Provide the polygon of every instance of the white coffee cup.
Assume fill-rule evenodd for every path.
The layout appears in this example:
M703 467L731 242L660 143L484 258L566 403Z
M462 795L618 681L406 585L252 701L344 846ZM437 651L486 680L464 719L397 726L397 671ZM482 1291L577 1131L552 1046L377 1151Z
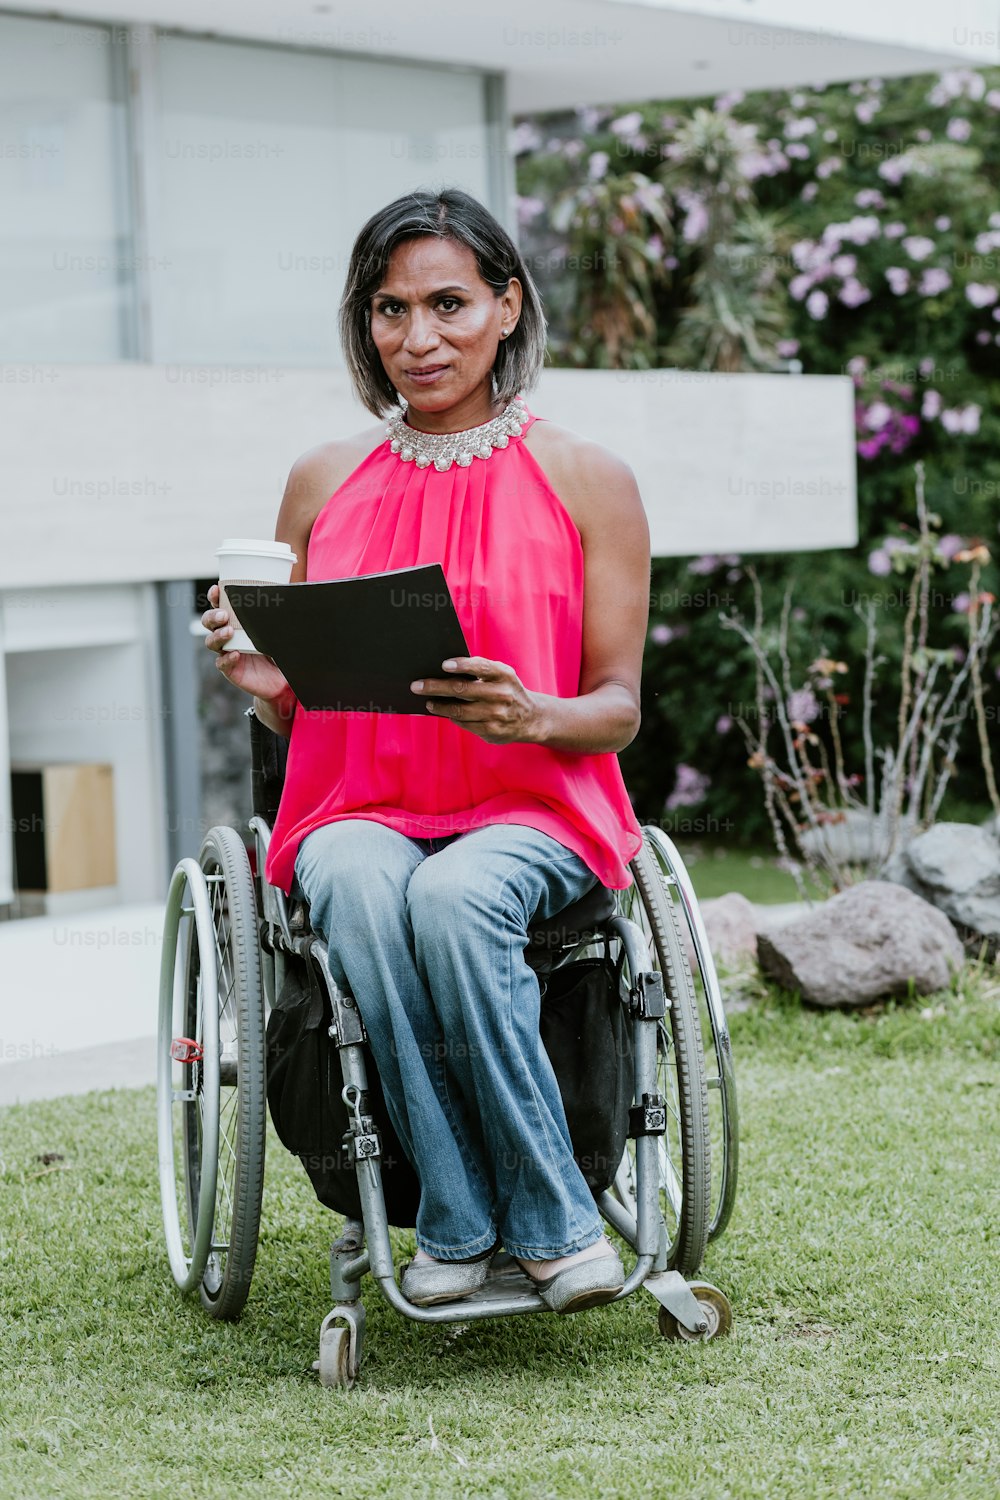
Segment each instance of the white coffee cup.
M239 625L238 619L226 592L226 584L281 584L289 582L297 556L286 542L239 538L226 538L217 550L219 566L219 608L229 611L234 632L224 649L258 654L248 635Z

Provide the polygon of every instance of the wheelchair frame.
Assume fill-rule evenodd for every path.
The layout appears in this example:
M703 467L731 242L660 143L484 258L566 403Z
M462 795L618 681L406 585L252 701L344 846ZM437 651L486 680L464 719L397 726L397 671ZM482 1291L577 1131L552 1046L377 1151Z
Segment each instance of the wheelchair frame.
M361 1363L365 1331L360 1279L370 1272L389 1304L407 1317L428 1324L467 1324L476 1319L549 1311L524 1271L503 1251L493 1258L485 1286L470 1298L424 1307L410 1303L397 1283L379 1164L382 1143L367 1106L366 1032L356 1000L329 975L325 942L309 928L304 902L290 902L263 877L271 833L266 799L258 795L262 735L272 736L271 753L281 760L275 737L250 710L255 804L249 825L256 851L256 875L240 835L232 828L210 830L198 860L184 859L175 868L168 895L161 974L158 1061L159 1173L167 1248L172 1274L182 1292L200 1288L203 1305L216 1317L238 1317L249 1291L258 1234L267 1107L264 1086L264 1018L280 993L287 964L313 957L327 987L350 1124L347 1140L362 1203L362 1220L348 1219L331 1248L330 1275L334 1306L322 1321L317 1369L322 1385L350 1387ZM549 973L603 943L617 942L627 976L635 1076L629 1140L613 1188L594 1197L603 1219L630 1245L636 1257L617 1302L644 1286L659 1303L659 1329L665 1337L704 1339L729 1331L732 1313L724 1293L704 1281L688 1281L709 1241L726 1228L737 1185L738 1127L732 1056L719 984L696 899L679 854L661 829L646 825L643 846L632 862L633 886L613 895L615 910L598 921L567 932L559 914L536 927L558 940L532 968ZM708 1093L719 1094L718 1142L722 1173L713 1204L709 1184ZM667 1136L675 1113L680 1157L693 1141L688 1167L671 1159ZM696 993L677 916L685 919L702 990ZM706 1081L701 1032L708 1024L717 1072ZM676 1210L679 1231L671 1244L661 1193ZM677 1068L677 1105L659 1089ZM177 1163L175 1107L181 1111L181 1172Z

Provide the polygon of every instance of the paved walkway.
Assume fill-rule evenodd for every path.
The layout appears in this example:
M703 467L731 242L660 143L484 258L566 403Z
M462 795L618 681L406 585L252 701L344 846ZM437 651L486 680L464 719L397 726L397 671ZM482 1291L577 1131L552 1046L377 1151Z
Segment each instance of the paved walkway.
M154 1082L156 1020L163 914L160 903L108 908L64 917L38 917L0 923L0 1105L106 1088L138 1086Z
M160 904L115 907L61 918L41 917L0 923L0 1106L112 1088L139 1087L155 1082L155 1040L163 914ZM804 909L800 903L756 908L763 925L789 920Z

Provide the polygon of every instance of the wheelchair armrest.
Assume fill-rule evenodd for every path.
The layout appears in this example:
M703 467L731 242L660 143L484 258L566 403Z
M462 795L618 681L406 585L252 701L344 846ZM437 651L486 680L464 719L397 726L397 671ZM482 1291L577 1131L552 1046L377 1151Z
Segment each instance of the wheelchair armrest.
M258 718L252 703L245 713L250 725L251 757L251 797L253 814L264 818L272 827L277 815L284 784L289 744L288 739L275 733Z

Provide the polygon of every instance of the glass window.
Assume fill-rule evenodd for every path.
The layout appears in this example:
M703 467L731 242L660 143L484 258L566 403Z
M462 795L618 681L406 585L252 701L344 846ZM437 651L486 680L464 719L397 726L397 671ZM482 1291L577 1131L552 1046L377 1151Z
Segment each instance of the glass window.
M418 186L460 185L485 201L489 190L484 82L479 73L168 35L156 44L161 137L157 159L159 256L151 274L155 303L155 356L158 362L340 364L335 321L351 245L365 218L395 197Z
M133 270L129 229L124 105L117 85L118 55L105 28L0 14L0 358L8 360L88 362L118 359L132 354Z

